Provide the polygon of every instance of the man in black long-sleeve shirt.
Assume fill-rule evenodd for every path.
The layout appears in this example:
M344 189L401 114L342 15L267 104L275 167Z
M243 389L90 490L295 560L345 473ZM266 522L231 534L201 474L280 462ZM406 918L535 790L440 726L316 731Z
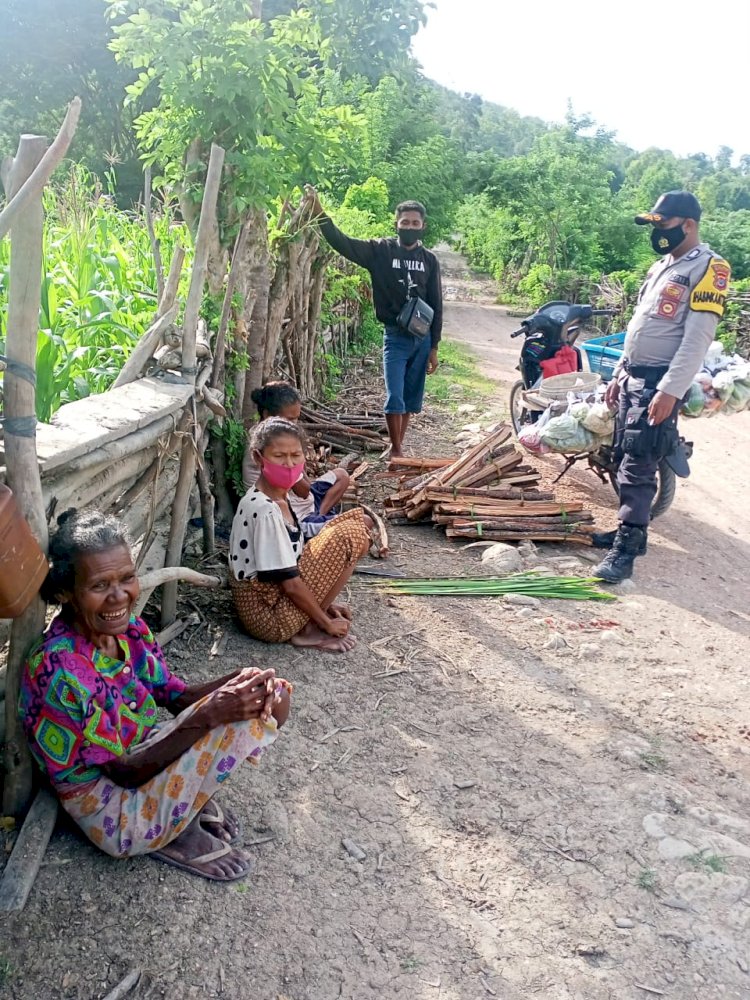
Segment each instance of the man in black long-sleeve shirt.
M438 368L438 350L442 329L442 289L439 263L435 255L424 247L425 209L419 202L404 202L396 208L397 238L363 240L350 238L340 231L325 213L314 188L307 188L324 238L338 253L369 271L372 280L374 305L377 318L385 325L384 346L384 369L386 396L384 408L393 457L401 457L404 438L411 414L421 412L426 374L431 374ZM398 328L397 317L411 291L406 270L411 280L411 289L435 311L429 335L418 337Z

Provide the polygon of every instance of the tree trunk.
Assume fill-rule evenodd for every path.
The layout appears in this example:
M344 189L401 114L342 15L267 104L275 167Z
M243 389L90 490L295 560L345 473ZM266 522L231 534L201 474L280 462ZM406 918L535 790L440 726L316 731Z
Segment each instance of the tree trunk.
M265 210L255 210L248 221L249 229L245 250L245 264L241 271L238 283L246 307L243 316L247 330L247 349L248 367L245 373L244 386L244 397L241 410L243 420L250 421L254 414L254 405L251 398L252 391L262 385L268 323L268 314L271 278L271 264L268 237L268 225Z

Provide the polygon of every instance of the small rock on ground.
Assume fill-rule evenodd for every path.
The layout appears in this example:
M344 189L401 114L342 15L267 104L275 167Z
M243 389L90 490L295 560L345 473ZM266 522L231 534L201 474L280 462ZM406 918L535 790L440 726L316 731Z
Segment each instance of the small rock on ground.
M523 606L531 608L536 608L541 606L541 602L538 598L528 595L515 593L511 593L504 596L505 603L517 606Z
M618 645L623 641L623 637L616 631L612 629L603 629L598 637L599 644L615 646Z
M591 564L597 564L602 560L603 552L594 550L593 551L580 552L579 558Z
M556 569L561 572L572 572L581 570L583 566L582 562L578 559L574 558L563 558L561 559L554 559L552 562Z
M580 645L579 656L582 659L593 659L601 654L601 648L599 645L592 643Z
M522 567L522 560L516 548L510 545L502 543L497 543L488 548L483 551L481 559L483 564L490 566L493 570L499 573L514 573L519 571Z
M341 842L348 854L356 861L361 862L367 858L366 852L352 840L344 837Z
M559 633L553 633L545 643L543 648L553 650L567 648L567 643L563 636Z

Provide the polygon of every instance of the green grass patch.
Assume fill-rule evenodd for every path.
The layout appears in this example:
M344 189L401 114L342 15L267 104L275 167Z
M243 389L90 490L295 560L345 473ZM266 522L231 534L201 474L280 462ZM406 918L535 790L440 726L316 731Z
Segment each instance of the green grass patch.
M0 957L0 986L6 985L11 979L13 972L13 968L9 960L4 957Z
M652 869L644 868L640 870L635 884L641 889L650 893L656 893L658 886L658 878L656 872Z
M400 965L401 970L406 973L413 973L419 970L422 963L420 959L413 955L410 955L401 960Z
M687 857L687 861L697 870L701 870L708 873L726 873L728 869L726 858L716 854L708 854L699 853Z
M663 751L661 742L657 737L649 741L651 745L650 749L642 751L639 755L642 769L660 772L665 770L668 765L668 760Z
M449 341L442 341L439 350L440 366L435 374L427 378L425 397L428 403L453 408L465 403L485 403L498 392L498 388L493 381L482 375L478 367L477 359L464 347Z

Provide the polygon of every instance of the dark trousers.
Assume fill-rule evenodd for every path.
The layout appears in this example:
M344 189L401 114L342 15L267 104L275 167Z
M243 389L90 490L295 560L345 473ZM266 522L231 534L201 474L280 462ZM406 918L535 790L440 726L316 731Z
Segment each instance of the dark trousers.
M645 527L649 526L651 507L657 491L657 473L660 458L656 455L649 455L637 457L623 453L617 475L617 482L620 501L619 522ZM615 454L621 454L621 444L627 413L631 406L647 406L654 394L654 390L644 386L642 380L627 377L621 385L616 425ZM681 404L679 400L668 420L676 425Z

